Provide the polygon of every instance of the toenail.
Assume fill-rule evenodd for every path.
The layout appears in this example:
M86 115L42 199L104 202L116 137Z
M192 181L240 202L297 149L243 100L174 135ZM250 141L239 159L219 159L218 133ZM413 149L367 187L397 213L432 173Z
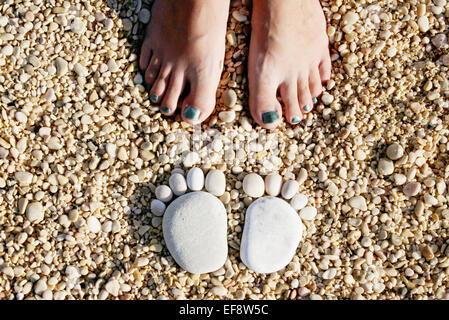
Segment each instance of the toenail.
M275 122L279 117L276 111L270 111L262 114L262 119L264 123L269 124Z
M310 112L312 109L313 108L309 105L305 105L303 108L304 112Z
M168 106L163 106L161 109L162 112L165 113L169 113L170 112L170 108L166 107Z
M152 102L157 103L159 99L160 98L156 95L155 94L151 94L150 98Z
M313 99L313 103L316 104L317 104L318 100L315 96Z
M293 117L291 121L294 125L295 124L299 123L302 119L302 117L300 116L295 116L297 117Z
M199 110L192 106L186 106L186 108L184 112L184 117L191 120L198 120L200 113L200 111Z

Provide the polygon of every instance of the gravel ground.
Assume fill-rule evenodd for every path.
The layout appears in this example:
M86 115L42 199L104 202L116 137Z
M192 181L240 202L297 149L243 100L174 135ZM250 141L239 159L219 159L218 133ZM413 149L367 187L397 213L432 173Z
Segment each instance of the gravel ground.
M256 127L247 110L247 82L245 66L250 29L248 1L232 1L224 71L217 96L216 112L204 126L193 128L175 118L165 118L151 105L137 62L145 23L150 19L150 1L77 1L7 0L0 4L0 299L388 299L449 299L448 282L449 265L448 152L448 72L449 59L447 37L449 6L445 0L322 1L329 26L334 73L316 109L297 127L284 124L269 133ZM181 270L170 256L163 241L160 217L153 216L148 208L156 186L167 183L173 168L186 169L194 165L226 172L227 191L221 198L228 212L229 259L223 268L211 274L194 275ZM244 221L244 210L253 200L245 196L241 184L246 173L255 172L264 175L276 170L286 179L296 179L319 212L314 221L305 222L304 236L292 262L282 271L267 275L253 273L242 264L238 252Z

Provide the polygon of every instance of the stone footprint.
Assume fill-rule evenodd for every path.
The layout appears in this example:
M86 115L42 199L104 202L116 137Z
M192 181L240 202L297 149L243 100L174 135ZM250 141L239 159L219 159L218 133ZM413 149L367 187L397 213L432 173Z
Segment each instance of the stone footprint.
M207 273L216 271L224 265L228 256L227 237L227 214L225 206L218 198L225 192L226 183L224 174L218 170L210 170L206 177L200 168L191 168L187 175L187 182L182 173L174 172L169 180L169 186L161 185L155 189L156 198L151 202L151 212L158 216L163 215L162 229L165 242L170 253L177 264L187 271L193 273ZM300 210L303 218L313 219L316 209L307 205L307 196L298 193L299 185L292 181L287 181L282 188L282 177L277 174L267 176L264 182L260 176L254 173L246 176L243 182L243 188L246 194L257 199L247 208L240 250L241 261L251 270L261 273L272 273L284 268L293 258L302 236L303 226L301 219L295 210ZM291 199L290 204L276 196L281 192L284 199ZM179 196L166 207L166 203L171 201L173 195ZM265 190L270 196L263 197ZM204 186L207 192L201 191ZM188 188L192 191L186 194Z

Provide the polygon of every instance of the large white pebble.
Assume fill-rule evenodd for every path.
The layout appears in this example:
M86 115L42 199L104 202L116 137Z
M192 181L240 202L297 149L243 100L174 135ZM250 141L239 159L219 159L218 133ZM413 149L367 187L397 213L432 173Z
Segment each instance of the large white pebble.
M201 191L204 185L204 175L203 170L197 167L193 167L188 171L187 176L187 185L190 190L195 191Z
M173 193L171 189L166 185L159 185L155 190L155 192L156 198L160 200L160 201L167 202L171 200L173 196Z
M93 216L92 216L88 218L87 223L88 228L90 232L95 233L96 233L100 232L101 228L101 224L97 218Z
M261 176L255 173L251 173L247 175L246 175L243 181L243 189L246 194L251 197L256 198L263 196L265 189L264 181Z
M291 199L299 190L299 183L295 180L289 180L284 183L284 184L281 191L282 197L284 197L286 199Z
M205 180L205 187L207 191L213 195L218 196L222 196L225 191L226 185L226 181L225 176L222 171L218 170L212 170L208 172L208 173Z
M178 196L183 195L187 190L187 186L186 181L183 175L179 173L174 173L170 176L169 181L169 185L175 195Z
M248 207L245 217L245 222L240 249L241 258L244 264L250 269L256 272L263 273L270 273L275 272L285 267L292 260L302 236L303 226L301 220L295 210L285 201L279 198L270 196L270 197L259 198Z
M26 211L26 215L29 220L34 223L38 223L43 220L44 217L44 213L42 204L38 202L31 202L27 207Z
M223 266L227 258L228 251L227 240L227 216L225 207L219 199L206 192L199 191L185 194L174 200L167 208L163 218L162 226L164 239L168 249L175 261L184 269L189 272L199 274L213 272L217 270Z
M268 175L265 177L265 189L267 194L271 196L278 196L281 191L282 183L282 176L277 173L273 173Z
M292 207L296 210L300 210L304 208L307 204L308 203L308 199L306 195L299 193L300 194L296 194L291 200L290 203Z
M166 209L166 207L165 203L158 199L153 199L151 202L151 211L154 215L158 216L162 216L164 213Z
M315 207L309 206L305 206L300 212L300 217L304 220L312 220L316 217L317 213L317 209Z

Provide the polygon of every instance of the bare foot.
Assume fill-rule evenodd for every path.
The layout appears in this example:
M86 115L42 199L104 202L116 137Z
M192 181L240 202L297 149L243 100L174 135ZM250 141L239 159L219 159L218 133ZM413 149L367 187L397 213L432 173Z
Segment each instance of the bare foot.
M282 117L282 108L277 98L278 89L284 105L286 120L292 124L297 124L304 118L303 114L311 111L315 101L322 91L322 82L329 80L331 73L331 64L329 52L325 18L319 0L260 0L253 1L252 24L252 31L249 56L249 101L251 114L260 125L268 129L272 129L278 125Z
M222 71L225 48L225 38L229 6L229 0L182 0L156 0L152 9L152 18L147 28L146 36L141 49L140 66L145 72L145 80L151 87L150 94L151 100L155 103L161 102L161 111L167 115L172 115L178 107L178 101L185 88L189 89L187 96L180 105L183 120L192 124L200 123L210 115L215 106L216 92Z

